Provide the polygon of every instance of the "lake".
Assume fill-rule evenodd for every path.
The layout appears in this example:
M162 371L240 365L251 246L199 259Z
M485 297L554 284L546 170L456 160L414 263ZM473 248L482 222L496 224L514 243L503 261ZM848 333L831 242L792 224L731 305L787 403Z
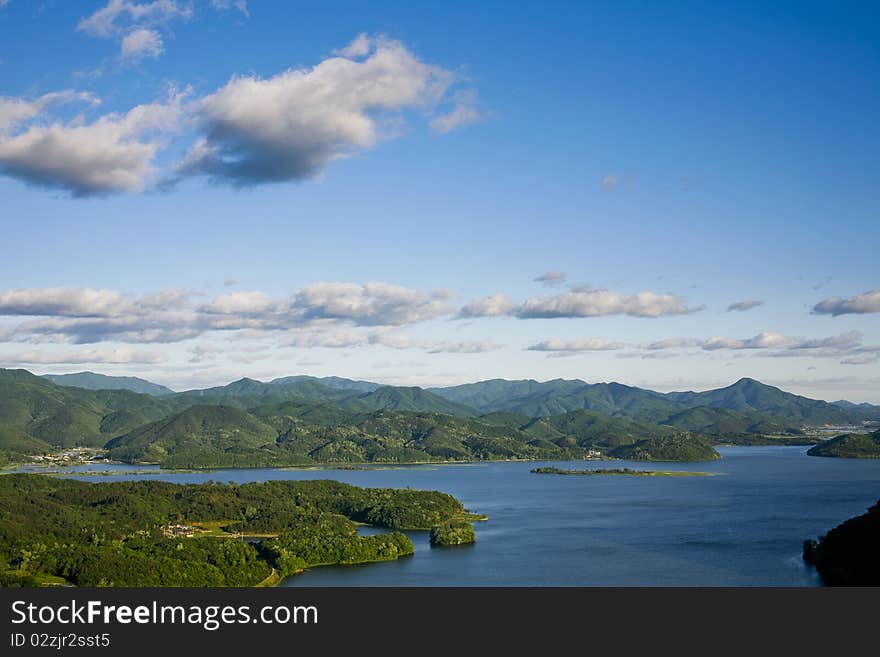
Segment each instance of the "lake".
M416 547L416 554L396 561L358 566L316 568L284 581L281 586L732 586L744 585L816 586L820 580L800 559L803 539L814 538L851 516L858 515L880 498L880 461L806 457L806 447L723 447L721 461L690 464L650 464L639 462L506 462L352 470L255 469L184 473L145 472L145 467L103 466L120 474L79 477L90 481L153 478L182 483L221 481L245 482L278 479L333 479L364 487L408 487L443 491L460 498L468 509L490 516L487 522L476 522L477 544L452 548L431 548L427 532L408 532ZM546 465L562 468L621 467L666 470L694 470L718 473L711 477L562 476L530 474L530 469Z

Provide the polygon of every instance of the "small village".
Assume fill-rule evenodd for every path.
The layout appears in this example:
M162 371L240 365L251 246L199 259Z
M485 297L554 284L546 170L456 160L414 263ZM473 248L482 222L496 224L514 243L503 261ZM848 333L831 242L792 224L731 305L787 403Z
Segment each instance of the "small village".
M30 458L33 462L45 465L79 465L97 462L106 460L106 450L101 448L83 447L76 447L53 453L41 455L35 455Z

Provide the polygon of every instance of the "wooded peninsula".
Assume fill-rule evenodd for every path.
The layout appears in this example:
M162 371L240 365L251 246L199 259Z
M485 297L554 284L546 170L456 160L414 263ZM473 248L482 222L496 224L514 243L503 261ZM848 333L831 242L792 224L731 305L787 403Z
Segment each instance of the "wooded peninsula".
M215 483L182 485L156 481L91 483L27 474L11 474L0 477L0 586L34 586L54 584L85 586L251 586L273 584L288 576L316 566L357 564L396 559L414 553L413 543L401 530L435 530L438 546L473 541L472 517L454 497L440 492L379 488L361 488L333 481L275 481L235 485ZM390 530L366 537L357 534L358 522Z

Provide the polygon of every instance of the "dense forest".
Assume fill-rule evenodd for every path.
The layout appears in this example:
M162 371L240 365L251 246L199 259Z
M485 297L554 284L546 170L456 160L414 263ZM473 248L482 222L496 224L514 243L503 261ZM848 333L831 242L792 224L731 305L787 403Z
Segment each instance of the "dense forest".
M445 493L426 491L360 488L333 481L274 481L262 483L181 485L155 481L118 482L94 484L37 475L11 474L0 477L0 584L6 586L66 583L82 586L253 586L268 579L286 576L305 568L330 564L352 564L392 559L413 553L413 543L399 529L427 529L453 521L469 525L462 503ZM359 536L357 522L395 530L372 536Z
M807 453L812 456L852 458L880 458L880 430L869 434L843 434L825 441L811 448Z
M804 560L816 568L820 575L824 584L830 586L880 586L880 501L864 514L847 520L831 530L817 541L805 540L803 554Z

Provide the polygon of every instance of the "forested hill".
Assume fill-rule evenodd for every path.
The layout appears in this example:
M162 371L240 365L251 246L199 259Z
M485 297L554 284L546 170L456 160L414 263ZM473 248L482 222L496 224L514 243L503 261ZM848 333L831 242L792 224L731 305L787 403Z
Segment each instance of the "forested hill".
M238 485L213 483L182 485L156 481L133 481L95 484L38 475L11 474L0 477L0 586L34 586L47 583L96 586L252 586L281 579L309 567L332 564L349 564L391 560L414 552L413 543L399 530L366 537L357 534L357 521L393 530L429 529L469 519L460 501L442 492L355 487L335 481L276 481ZM253 541L229 540L250 534Z
M554 417L504 423L433 413L413 413L386 409L365 413L353 413L328 405L286 403L254 408L250 413L228 407L194 406L173 417L146 426L108 442L111 457L122 461L159 463L166 467L243 467L332 462L355 463L401 463L511 459L578 460L597 452L613 458L621 448L654 439L652 451L644 456L660 458L661 444L668 460L694 460L694 456L717 458L715 451L680 450L680 442L702 446L704 441L698 436L670 428L639 424L583 411Z

